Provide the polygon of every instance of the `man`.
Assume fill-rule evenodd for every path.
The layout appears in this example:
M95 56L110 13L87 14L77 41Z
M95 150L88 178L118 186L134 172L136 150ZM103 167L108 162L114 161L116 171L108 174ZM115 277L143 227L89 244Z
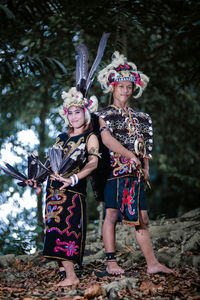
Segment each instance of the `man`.
M103 240L105 248L107 261L107 266L106 271L110 274L123 274L124 270L117 264L115 254L115 227L119 216L123 223L135 225L135 233L136 239L143 253L146 260L148 273L156 273L160 272L167 273L173 273L173 271L157 261L153 252L151 241L148 229L148 220L147 207L144 192L144 182L148 182L149 176L149 161L151 154L153 139L152 122L148 114L142 112L138 112L127 106L130 98L135 91L139 90L135 98L139 98L148 84L149 78L137 69L136 65L127 61L127 58L115 51L111 63L99 73L98 80L105 92L111 92L113 97L113 104L97 112L99 118L101 137L104 145L109 149L110 155L110 173L106 183L104 193L106 214L103 226Z

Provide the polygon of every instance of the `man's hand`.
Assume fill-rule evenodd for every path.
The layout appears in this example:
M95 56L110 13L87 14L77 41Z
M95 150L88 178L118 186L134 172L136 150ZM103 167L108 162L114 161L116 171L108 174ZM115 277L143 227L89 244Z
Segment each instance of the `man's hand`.
M141 165L141 163L139 159L136 159L138 158L134 155L130 160L130 163L135 165L136 169L140 169Z

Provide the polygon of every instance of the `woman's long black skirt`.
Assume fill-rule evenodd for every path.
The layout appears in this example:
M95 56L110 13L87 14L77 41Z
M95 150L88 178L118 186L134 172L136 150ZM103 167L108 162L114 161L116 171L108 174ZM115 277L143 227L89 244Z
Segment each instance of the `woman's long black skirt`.
M65 260L69 260L77 263L81 266L83 257L85 244L86 232L86 203L84 195L67 189L65 190L61 190L49 187L47 191L46 205L45 212L45 220L46 230L43 253L44 256L50 259Z

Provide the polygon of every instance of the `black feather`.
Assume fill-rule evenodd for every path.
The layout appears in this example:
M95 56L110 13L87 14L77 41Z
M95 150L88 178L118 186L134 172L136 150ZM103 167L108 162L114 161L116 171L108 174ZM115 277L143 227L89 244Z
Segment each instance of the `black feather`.
M13 172L8 169L3 168L5 167L0 166L0 168L3 172L4 170L4 174L5 173L13 178L17 179L21 181L25 180L24 179L24 178L18 175L14 172Z
M88 51L86 46L84 45L79 45L76 49L77 53L78 53L76 65L76 87L79 92L80 90L85 97L86 86L86 82L88 73Z
M103 33L103 34L100 41L98 48L96 57L88 75L86 83L86 93L85 97L87 95L91 85L94 79L92 79L92 77L94 73L102 58L104 52L105 46L106 48L107 41L110 35L110 33Z
M25 180L27 180L27 177L23 174L17 170L9 164L5 162L4 163L9 170L13 173L17 175Z
M28 156L28 179L34 179L36 177L38 170L38 165L36 159L37 156L30 154Z
M82 150L78 152L75 160L71 158L69 162L68 163L68 167L65 171L64 173L65 175L68 174L72 173L75 169L79 167L85 160L85 152L86 151Z
M36 176L35 179L38 183L42 183L51 172L52 172L50 166L50 162L49 157L45 162L43 165L39 160L37 162L40 167Z
M65 153L65 157L64 155L62 163L60 166L59 170L59 174L64 174L72 172L74 170L84 162L86 158L85 157L85 151L82 149L77 148L67 157Z
M48 149L48 154L50 161L51 168L54 174L58 174L59 172L59 166L60 166L62 161L63 151L60 147L53 147Z

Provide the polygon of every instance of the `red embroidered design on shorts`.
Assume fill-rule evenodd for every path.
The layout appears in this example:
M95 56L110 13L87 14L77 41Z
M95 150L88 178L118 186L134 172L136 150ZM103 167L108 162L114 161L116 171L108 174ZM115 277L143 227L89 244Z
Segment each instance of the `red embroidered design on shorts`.
M123 195L121 209L120 209L122 213L124 210L124 206L126 205L128 206L128 210L131 215L134 215L136 211L135 212L135 208L133 208L130 206L134 203L135 199L134 200L135 192L135 183L137 183L137 181L134 181L132 186L130 190L127 187L128 182L128 178L127 178L125 183L125 187L123 191Z

